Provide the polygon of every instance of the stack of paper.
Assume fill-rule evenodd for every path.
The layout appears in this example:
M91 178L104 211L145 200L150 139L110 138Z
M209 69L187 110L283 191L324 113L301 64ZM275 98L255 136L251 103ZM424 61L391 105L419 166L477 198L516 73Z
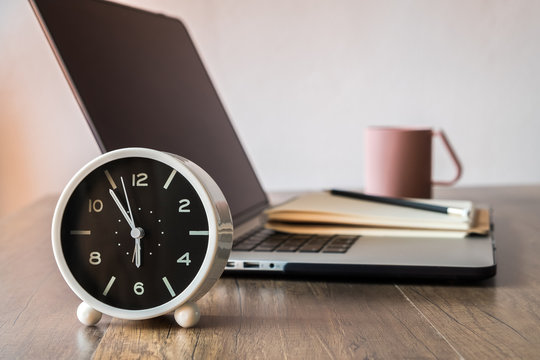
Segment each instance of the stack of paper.
M294 233L321 234L350 234L384 236L391 236L464 237L470 234L487 234L489 230L489 209L475 208L473 203L469 201L425 199L408 199L430 204L468 209L469 217L457 216L393 205L332 195L328 192L318 192L303 195L267 211L268 220L267 227L279 231Z

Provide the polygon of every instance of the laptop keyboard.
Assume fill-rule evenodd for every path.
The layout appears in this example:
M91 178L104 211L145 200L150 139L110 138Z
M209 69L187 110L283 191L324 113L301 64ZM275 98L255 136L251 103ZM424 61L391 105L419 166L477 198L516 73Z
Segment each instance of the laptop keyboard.
M254 251L269 252L273 251L280 252L292 252L315 253L319 252L328 253L346 253L359 237L350 235L318 235L290 234L282 233L267 229L261 228L247 234L237 240L233 246L233 250L240 251Z

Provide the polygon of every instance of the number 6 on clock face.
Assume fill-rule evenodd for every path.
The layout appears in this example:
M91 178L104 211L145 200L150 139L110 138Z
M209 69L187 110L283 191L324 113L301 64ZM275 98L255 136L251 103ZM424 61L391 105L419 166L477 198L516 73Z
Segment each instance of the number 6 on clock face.
M72 179L60 197L53 220L52 237L55 257L64 278L75 293L88 305L99 312L126 319L142 319L167 313L187 302L193 302L207 291L223 271L232 242L232 221L225 199L215 182L198 166L180 157L149 149L132 148L114 151L103 155L87 165Z

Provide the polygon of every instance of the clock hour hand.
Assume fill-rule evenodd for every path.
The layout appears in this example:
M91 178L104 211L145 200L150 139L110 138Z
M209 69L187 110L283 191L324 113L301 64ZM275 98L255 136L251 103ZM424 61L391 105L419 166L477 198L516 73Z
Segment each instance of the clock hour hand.
M135 264L138 269L141 265L141 250L140 239L136 238L138 239L135 239L135 245L134 247L132 259L132 263L136 263Z
M135 264L138 269L141 265L141 251L140 238L136 238L135 241Z
M144 230L141 228L136 228L130 217L126 211L116 195L112 189L109 189L109 193L120 210L122 214L131 228L131 232L130 234L135 240L135 245L132 260L138 268L141 266L141 249L140 240L144 235Z

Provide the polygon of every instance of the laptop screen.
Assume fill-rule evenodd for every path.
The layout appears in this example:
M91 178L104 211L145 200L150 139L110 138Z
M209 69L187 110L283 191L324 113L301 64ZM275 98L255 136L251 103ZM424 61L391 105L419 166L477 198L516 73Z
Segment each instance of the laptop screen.
M226 196L235 224L240 224L267 206L267 199L186 29L179 20L108 2L91 0L31 0L43 26L47 28L49 38L66 75L99 145L103 152L125 147L146 147L174 153L189 159L205 169L216 181Z

